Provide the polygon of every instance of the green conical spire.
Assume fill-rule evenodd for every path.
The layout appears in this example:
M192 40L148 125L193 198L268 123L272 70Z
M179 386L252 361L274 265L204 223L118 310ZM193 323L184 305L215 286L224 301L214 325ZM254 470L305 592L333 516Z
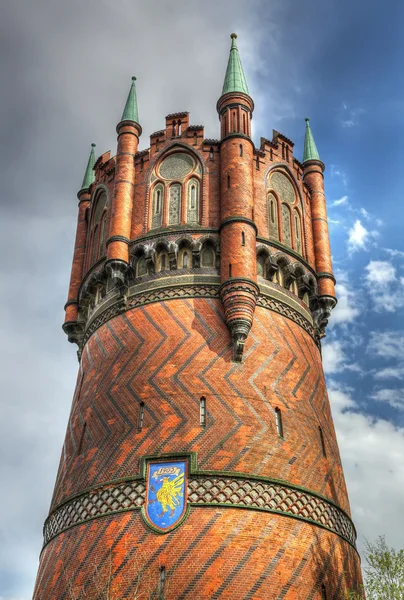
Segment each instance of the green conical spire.
M311 131L309 118L306 118L306 129L304 145L304 152L303 163L310 160L320 160L320 158L313 136Z
M232 92L241 92L249 95L249 92L246 80L242 66L236 42L237 35L233 33L231 34L232 42L231 48L222 93L222 95Z
M82 184L81 189L82 190L88 189L95 179L94 169L95 161L95 150L94 152L95 145L93 142L91 145L91 150L86 169Z
M138 111L136 90L136 86L135 84L136 78L134 75L132 78L132 83L126 103L125 108L123 112L121 121L132 121L138 124Z

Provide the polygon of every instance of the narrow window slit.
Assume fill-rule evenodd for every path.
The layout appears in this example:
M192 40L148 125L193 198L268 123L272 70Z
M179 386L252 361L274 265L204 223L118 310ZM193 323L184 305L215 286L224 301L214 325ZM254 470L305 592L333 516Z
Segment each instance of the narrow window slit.
M80 439L78 449L78 454L80 455L82 451L86 432L86 428L87 426L85 421L84 423Z
M326 589L324 584L322 584L321 589L321 600L327 600L327 596Z
M242 243L241 241L242 246L245 246L245 235L244 231L242 231L241 237L242 239Z
M243 148L242 144L239 145L239 149L240 157L244 156L243 155Z
M230 177L230 175L228 175L227 180L228 189L230 189L231 182Z
M229 264L229 277L232 277L232 264Z
M138 430L139 432L142 431L143 426L144 414L144 402L141 402L140 405L139 417L138 422Z
M275 408L276 424L277 432L279 437L281 438L285 437L283 435L283 427L281 410L277 407Z
M161 566L160 569L159 588L159 600L164 600L165 576L166 578L165 567L166 566Z
M326 449L325 445L325 441L323 431L321 427L319 425L319 433L321 445L322 451L324 457L327 457Z
M204 427L206 426L206 399L205 397L201 397L200 402L200 425Z
M213 147L210 147L209 156L210 160L212 161L214 160L214 156Z

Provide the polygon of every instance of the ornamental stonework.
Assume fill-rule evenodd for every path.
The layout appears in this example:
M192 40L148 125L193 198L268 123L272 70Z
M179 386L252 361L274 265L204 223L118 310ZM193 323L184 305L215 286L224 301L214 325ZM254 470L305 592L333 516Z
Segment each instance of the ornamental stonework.
M275 171L270 177L271 185L280 198L281 202L288 202L289 204L293 204L295 200L295 191L293 186L288 177L279 171Z
M191 156L185 153L177 152L165 158L159 168L160 176L167 180L182 179L188 175L194 169L194 162Z

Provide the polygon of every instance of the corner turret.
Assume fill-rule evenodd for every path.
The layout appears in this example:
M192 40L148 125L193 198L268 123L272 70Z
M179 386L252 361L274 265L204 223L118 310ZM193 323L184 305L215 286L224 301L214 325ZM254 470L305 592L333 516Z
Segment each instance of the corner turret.
M118 142L117 147L115 181L111 215L110 234L106 243L107 249L107 257L106 268L111 285L117 288L124 294L127 282L126 276L129 266L129 249L134 192L135 180L135 158L142 129L139 123L136 87L136 77L132 77L132 82L121 120L117 126Z
M332 270L332 262L328 226L327 218L326 201L324 190L324 178L323 174L325 167L321 160L311 131L309 119L306 117L306 130L304 147L303 170L303 178L311 193L311 215L312 223L315 261L318 283L318 307L314 310L316 324L320 337L324 336L326 327L332 310L336 305L335 280Z

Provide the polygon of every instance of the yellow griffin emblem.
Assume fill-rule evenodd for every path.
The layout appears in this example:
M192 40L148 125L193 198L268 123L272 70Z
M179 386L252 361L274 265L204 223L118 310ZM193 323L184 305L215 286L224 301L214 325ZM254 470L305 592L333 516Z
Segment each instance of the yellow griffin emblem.
M150 489L156 494L156 500L149 500L149 505L157 501L161 504L162 511L157 517L162 518L167 511L171 509L170 517L174 516L175 509L181 504L178 498L183 496L182 488L184 481L184 473L182 473L170 481L169 477L164 477L159 480L163 485L156 491L152 485Z

